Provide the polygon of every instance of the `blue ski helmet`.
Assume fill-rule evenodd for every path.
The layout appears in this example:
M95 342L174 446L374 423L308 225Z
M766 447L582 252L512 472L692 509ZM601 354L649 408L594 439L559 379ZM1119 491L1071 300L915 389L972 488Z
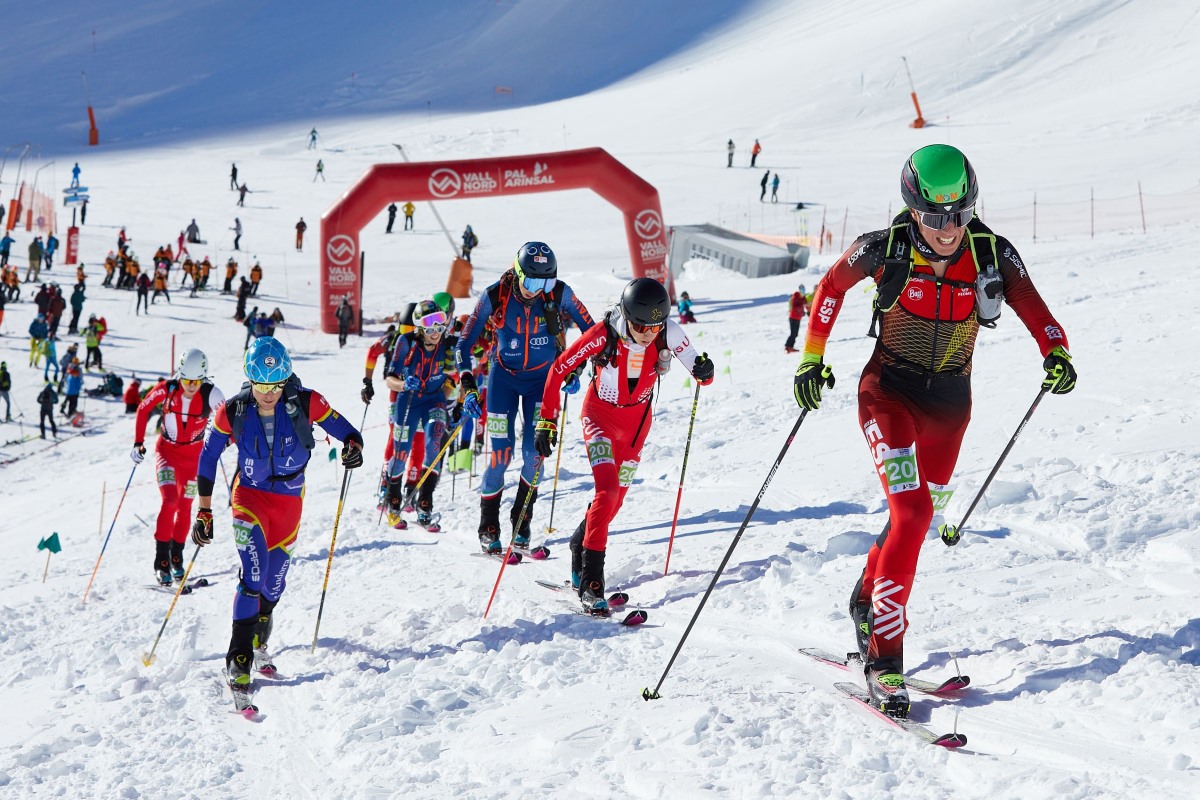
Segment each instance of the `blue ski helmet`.
M526 277L544 279L557 277L557 263L556 258L551 248L543 242L530 241L523 245L516 255L513 264L522 279Z
M256 383L282 383L292 375L292 362L286 349L278 340L271 336L258 337L251 345L244 355L244 373L249 380Z

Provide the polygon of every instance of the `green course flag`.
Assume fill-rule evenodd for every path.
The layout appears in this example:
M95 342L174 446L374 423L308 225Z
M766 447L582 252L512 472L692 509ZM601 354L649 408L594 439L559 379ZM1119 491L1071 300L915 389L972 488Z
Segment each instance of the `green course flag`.
M683 384L683 388L687 389L691 387L690 378L686 377Z
M332 447L329 452L328 459L330 461L335 461L337 456L337 447Z
M52 553L57 553L61 551L61 545L56 531L48 537L41 540L38 545L38 550L48 550Z

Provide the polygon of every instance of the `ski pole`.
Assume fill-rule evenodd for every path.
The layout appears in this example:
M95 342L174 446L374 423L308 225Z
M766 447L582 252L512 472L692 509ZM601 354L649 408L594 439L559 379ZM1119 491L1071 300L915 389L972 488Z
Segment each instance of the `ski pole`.
M660 699L659 690L663 684L683 646L738 543L786 454L793 442L808 412L806 408L800 414L755 499L749 509L746 516L731 543L683 634L663 673L653 691L648 688L643 689L642 696L644 700Z
M504 571L512 554L513 544L519 525L514 527L507 550L502 558L499 572L491 593L483 616L486 619L498 589ZM521 510L521 514L517 517L518 521L522 520L529 507L530 499L538 485L540 472L544 462L544 458L540 456L537 459L530 489L527 494Z
M443 445L431 463L424 470L419 479L405 499L404 505L407 506L416 496L421 486L439 463L451 443L458 434L464 424L466 417L456 426L451 436Z
M315 652L318 640L319 629L324 606L337 536L342 512L347 492L351 470L345 469L339 500L334 523L332 537L327 560L327 566L320 600L313 641L310 652Z
M390 469L395 457L395 453L393 449L393 456L385 461L384 472L384 497L379 510L379 516L377 521L377 525L381 524L385 508L388 506L386 492L386 488L391 478L390 473ZM412 403L413 393L409 392L408 400L406 406L405 412L401 426L403 441L408 441L408 433L407 422Z
M232 496L233 486L229 479L223 463L223 450L222 454L219 458L219 462L222 472L224 484L228 489L229 501L229 507L232 507Z
M671 530L669 538L667 555L664 570L664 577L668 573L671 554L676 530L688 460L697 410L700 390L700 385L697 381L695 389L694 398L683 460L679 485Z
M161 627L149 652L143 654L142 659L144 666L149 667L156 661L155 652L158 644L164 632L178 599L187 583L188 578L202 546L198 544L179 584Z
M939 528L939 533L942 540L947 546L954 546L961 540L962 530L974 509L983 496L995 476L1044 396L1048 390L1043 387L1039 392L1021 422L1012 436L966 512L957 526L942 524Z
M557 488L563 448L562 443L562 432L565 428L567 412L567 403L570 395L564 393L563 405L559 427L559 440L560 446L556 458L556 464L552 492L550 512L548 525L546 529L547 534L553 533L556 529L553 526L553 522L556 500Z
M106 536L101 550L80 604L85 603L109 540L130 485L134 474L138 465L135 463L131 471L117 508L109 530Z

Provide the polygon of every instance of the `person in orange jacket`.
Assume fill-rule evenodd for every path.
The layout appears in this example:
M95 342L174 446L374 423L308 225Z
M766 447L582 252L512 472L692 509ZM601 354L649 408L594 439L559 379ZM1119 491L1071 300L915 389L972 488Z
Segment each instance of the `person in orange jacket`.
M254 266L250 269L250 280L251 286L250 293L252 296L256 296L261 278L262 280L263 271L261 266L256 259Z

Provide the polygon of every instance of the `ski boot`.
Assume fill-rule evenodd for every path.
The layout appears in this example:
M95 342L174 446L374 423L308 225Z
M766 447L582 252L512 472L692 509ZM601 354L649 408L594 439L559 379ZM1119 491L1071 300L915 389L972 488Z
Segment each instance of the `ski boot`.
M253 645L254 649L254 668L261 674L268 676L273 676L278 672L268 651L268 641L273 625L273 619L270 612L275 604L260 598L260 606L269 606L269 608L261 610L254 627Z
M503 548L499 541L499 510L501 495L498 493L491 497L481 497L481 517L478 532L480 544L484 553L498 555L503 553Z
M596 616L609 616L610 612L608 601L605 597L604 574L604 551L592 550L584 548L582 552L582 568L579 594L582 606L584 612Z
M902 670L894 659L879 659L866 665L864 669L867 689L871 701L871 705L890 717L899 718L907 718L911 705Z
M232 624L232 632L230 646L226 658L226 675L231 688L248 690L253 682L251 670L254 664L254 634L258 621L258 616L247 619L235 619Z
M404 498L411 498L414 496L414 490L416 487L416 481L407 481L404 486ZM411 499L408 501L402 510L407 513L412 513L415 509L412 503Z
M859 659L864 664L868 662L868 651L871 633L871 608L869 604L863 604L856 601L851 603L849 611L852 622L854 626L856 643Z
M440 531L440 527L434 520L432 509L433 505L432 496L437 484L439 475L435 472L431 472L426 477L419 490L419 497L417 501L417 522L429 532L435 533Z
M401 494L403 483L402 478L393 478L389 480L387 492L387 524L395 530L405 530L408 526L401 514L401 505L403 501Z
M163 586L171 586L173 581L170 568L170 542L156 540L155 575L159 584Z
M581 584L583 567L583 548L582 544L586 527L586 516L578 526L571 538L569 546L571 554L571 585L578 592Z
M176 581L182 581L186 575L186 571L183 564L183 559L184 543L172 541L170 544L170 554L171 572L172 578Z
M537 497L537 488L532 486L520 479L510 516L514 533L513 538L513 546L522 549L529 549L531 540L530 522L534 505ZM528 502L528 506L523 517L521 517L521 512Z

